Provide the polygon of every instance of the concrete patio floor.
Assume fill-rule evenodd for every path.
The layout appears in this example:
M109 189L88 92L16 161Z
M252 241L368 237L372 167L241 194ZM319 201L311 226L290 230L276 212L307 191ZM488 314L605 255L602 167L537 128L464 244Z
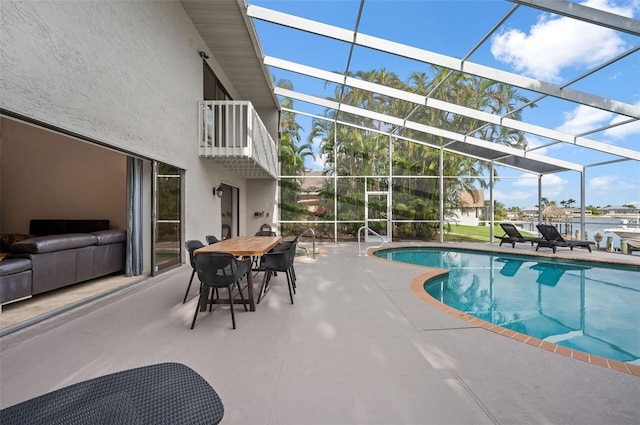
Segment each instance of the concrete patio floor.
M194 331L189 328L196 304L196 290L186 305L181 303L191 270L187 265L67 313L6 336L0 340L0 407L5 407L73 383L117 371L160 362L182 362L202 375L219 393L225 405L224 424L637 424L640 420L640 378L554 353L502 336L460 319L424 302L410 289L410 281L427 270L422 267L403 265L357 255L357 244L324 245L327 253L314 260L297 259L298 292L291 306L283 273L277 276L272 289L254 313L236 308L237 330L232 330L228 306L215 306L212 313L200 313ZM640 256L561 249L555 256L607 258L640 265ZM532 253L532 247L520 243L515 249L482 243L482 247L513 253ZM460 248L466 244L448 244Z

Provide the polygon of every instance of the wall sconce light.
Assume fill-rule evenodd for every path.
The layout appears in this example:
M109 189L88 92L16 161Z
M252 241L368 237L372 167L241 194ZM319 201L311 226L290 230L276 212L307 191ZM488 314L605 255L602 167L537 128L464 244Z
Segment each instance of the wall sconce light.
M218 187L213 187L213 195L215 196L219 196L217 197L222 198L224 194L224 190L220 184Z

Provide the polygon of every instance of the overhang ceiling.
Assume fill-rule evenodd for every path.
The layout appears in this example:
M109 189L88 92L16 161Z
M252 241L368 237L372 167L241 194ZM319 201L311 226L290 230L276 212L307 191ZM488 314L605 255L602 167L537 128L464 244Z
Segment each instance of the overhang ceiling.
M278 102L273 92L273 86L267 69L262 63L262 54L251 22L241 10L237 0L218 0L212 1L180 0L184 9L225 74L237 91L240 98L235 100L249 100L256 109L279 107Z

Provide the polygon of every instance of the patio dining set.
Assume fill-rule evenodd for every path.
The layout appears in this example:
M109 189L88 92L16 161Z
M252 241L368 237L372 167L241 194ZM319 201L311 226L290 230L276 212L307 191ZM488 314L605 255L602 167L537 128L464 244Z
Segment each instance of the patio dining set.
M296 291L296 279L294 267L294 261L298 240L285 241L270 230L259 230L254 236L241 236L220 240L211 235L206 236L207 245L198 240L189 240L185 242L185 247L189 255L192 272L182 303L187 301L195 275L200 280L199 297L191 326L194 329L199 311L205 311L208 305L210 312L214 304L229 303L233 329L236 329L234 304L241 303L245 310L255 311L256 306L267 292L272 278L280 272L285 274L289 291L290 303L294 304L293 295ZM264 273L256 303L253 277L259 273ZM242 281L246 281L249 309L243 291ZM224 299L220 298L219 293L218 292L226 287L228 298ZM234 289L238 291L239 299L234 297Z

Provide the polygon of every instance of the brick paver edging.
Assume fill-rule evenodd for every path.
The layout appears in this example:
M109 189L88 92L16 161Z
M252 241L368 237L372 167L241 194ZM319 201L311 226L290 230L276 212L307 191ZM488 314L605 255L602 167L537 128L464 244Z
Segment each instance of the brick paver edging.
M455 309L435 299L424 290L424 286L425 282L449 272L446 270L434 268L430 268L430 271L421 274L412 279L410 286L413 293L419 298L429 304L447 313L476 326L508 338L521 342L578 360L621 372L630 374L636 376L640 376L640 366L626 363L576 350L513 331L508 329L467 314ZM368 256L383 261L392 261L373 255ZM379 249L370 251L373 253ZM393 262L396 264L403 264L398 262Z

